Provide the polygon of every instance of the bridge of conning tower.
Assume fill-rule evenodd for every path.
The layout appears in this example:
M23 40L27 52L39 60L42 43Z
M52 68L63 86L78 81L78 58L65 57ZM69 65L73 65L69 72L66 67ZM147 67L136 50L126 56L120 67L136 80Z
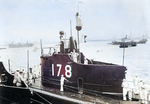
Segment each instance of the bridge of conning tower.
M42 47L41 45L41 55L52 55L53 53L56 54L60 54L58 53L63 54L67 54L71 52L73 52L74 48L75 50L75 51L79 53L79 51L77 47L77 43L76 40L74 40L72 36L68 39L60 39L60 43L53 47Z
M60 53L68 53L73 52L73 48L74 49L78 52L76 39L75 41L73 38L74 37L71 37L67 40L68 39L63 39L61 40L60 49Z

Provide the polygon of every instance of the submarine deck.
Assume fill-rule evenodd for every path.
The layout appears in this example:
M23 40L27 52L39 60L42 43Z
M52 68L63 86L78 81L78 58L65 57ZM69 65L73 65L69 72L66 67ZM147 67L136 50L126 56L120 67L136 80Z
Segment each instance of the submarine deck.
M67 91L63 91L63 92L58 89L52 88L46 88L41 85L41 78L37 78L30 87L30 88L34 93L38 95L38 94L42 94L42 98L44 94L48 96L56 99L57 100L66 101L77 104L125 104L123 103L122 102L122 95L118 95L114 96L116 95L100 94L95 93L85 94L86 93L80 94L76 92ZM135 103L140 104L140 103L135 102ZM47 99L43 98L46 100L49 100ZM127 103L129 104L129 102ZM51 100L50 101L51 103Z

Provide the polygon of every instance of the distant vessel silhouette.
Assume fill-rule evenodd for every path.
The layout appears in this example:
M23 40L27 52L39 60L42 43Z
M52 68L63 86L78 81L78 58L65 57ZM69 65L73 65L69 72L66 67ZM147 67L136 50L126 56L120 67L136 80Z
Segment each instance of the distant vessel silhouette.
M149 40L145 39L142 39L137 42L139 44L143 44L147 42Z
M110 44L115 45L119 45L123 43L126 43L131 46L133 45L134 46L137 44L145 44L148 40L144 38L140 40L135 41L135 40L128 38L127 39L127 34L125 37L119 40L115 40L111 42L113 43Z
M9 44L9 48L14 48L27 47L31 47L35 44L31 43L28 43L28 42L24 44L22 43L15 44L13 43Z

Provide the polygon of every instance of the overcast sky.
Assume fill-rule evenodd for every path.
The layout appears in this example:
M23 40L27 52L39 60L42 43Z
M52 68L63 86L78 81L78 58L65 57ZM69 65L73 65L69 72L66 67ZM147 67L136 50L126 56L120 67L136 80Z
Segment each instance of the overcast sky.
M0 44L11 42L26 41L33 41L41 39L44 40L48 40L51 42L58 41L59 37L59 31L63 30L68 38L70 35L70 19L72 23L72 32L75 39L77 33L75 29L76 21L75 15L79 10L79 17L81 18L83 26L81 32L80 30L80 35L87 35L89 39L111 39L124 37L126 35L133 37L142 37L143 35L148 36L150 27L150 0L0 0Z

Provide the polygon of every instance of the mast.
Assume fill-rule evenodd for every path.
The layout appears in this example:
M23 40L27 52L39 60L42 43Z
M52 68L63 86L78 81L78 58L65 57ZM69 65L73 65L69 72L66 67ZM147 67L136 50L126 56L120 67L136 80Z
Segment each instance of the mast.
M78 16L80 14L76 13L76 27L78 39L78 51L80 54L80 47L79 36L79 32L82 28L82 25L80 17L79 19Z
M41 50L41 56L43 53L42 44L42 40L40 38L40 42Z
M27 65L28 77L28 85L29 83L29 72L30 74L29 69L29 50L27 50Z
M72 38L72 28L71 19L70 21L70 34Z
M11 72L10 67L10 59L8 59L8 60L9 72Z

